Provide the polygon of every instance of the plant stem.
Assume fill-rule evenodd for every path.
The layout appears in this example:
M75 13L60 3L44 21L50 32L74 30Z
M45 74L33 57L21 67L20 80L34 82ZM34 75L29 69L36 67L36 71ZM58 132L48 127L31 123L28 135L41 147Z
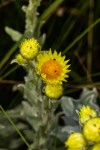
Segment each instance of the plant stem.
M92 65L92 52L93 38L93 27L88 33L88 47L87 60L87 79L90 83L92 80L91 79ZM93 10L94 4L94 0L89 0L89 13L88 26L91 26L93 22L94 15Z
M62 53L64 54L69 50L78 42L80 42L78 41L82 38L93 28L100 22L100 18L98 19L92 24L84 31L70 44L69 44L68 48L67 46L66 48Z

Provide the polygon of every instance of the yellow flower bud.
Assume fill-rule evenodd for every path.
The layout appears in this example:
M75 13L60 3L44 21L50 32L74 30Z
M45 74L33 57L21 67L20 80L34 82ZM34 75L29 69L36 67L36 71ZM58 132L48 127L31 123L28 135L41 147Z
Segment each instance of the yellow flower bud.
M55 85L51 84L47 84L45 87L45 93L49 98L58 99L63 93L63 86L60 84Z
M100 142L100 118L99 117L97 118L92 118L86 122L83 128L83 134L88 141L93 142L97 142L95 143Z
M92 149L93 150L100 150L100 143L96 144L95 144Z
M32 38L31 38L27 40L25 39L24 43L23 41L22 44L20 46L20 53L22 56L24 58L28 60L31 60L35 58L33 57L36 57L39 51L40 46L36 39Z
M97 112L89 106L83 106L78 113L79 115L79 120L81 124L83 124L91 118L96 117L97 117Z
M23 58L20 54L17 54L16 56L16 60L17 60L19 64L23 64L27 63L27 60Z
M85 150L86 148L86 144L87 144L85 139L83 135L81 133L75 132L70 135L65 143L65 145L67 148L67 150Z

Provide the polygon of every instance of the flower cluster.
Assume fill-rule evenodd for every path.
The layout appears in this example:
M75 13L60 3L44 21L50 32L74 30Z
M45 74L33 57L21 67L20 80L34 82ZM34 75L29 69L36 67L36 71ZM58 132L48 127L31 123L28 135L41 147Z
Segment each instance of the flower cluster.
M53 53L51 50L47 51L40 51L40 46L37 40L33 38L31 38L29 39L25 40L21 43L20 48L20 55L19 53L16 57L18 63L21 64L26 64L28 62L33 60L34 58L35 64L37 66L35 66L37 74L38 75L40 76L43 81L45 86L44 87L44 91L46 95L50 98L54 99L58 99L63 93L63 82L67 82L68 75L68 71L69 72L71 71L68 69L70 65L68 65L69 60L65 60L65 56L61 56L61 52L59 53L57 53L56 49Z
M66 140L65 145L66 146L68 150L75 150L73 149L82 150L88 150L88 148L91 148L91 150L99 150L100 148L100 118L97 113L97 111L93 109L89 106L83 106L78 113L79 117L79 121L81 125L81 127L82 133L78 132L75 132L69 135L68 139Z
M46 86L45 87L45 93L48 97L53 98L58 98L62 95L63 91L63 81L67 82L66 78L68 78L68 74L67 74L70 70L68 69L70 65L66 64L70 61L69 60L65 60L65 56L62 57L60 52L58 55L56 51L53 52L53 54L51 50L47 51L49 52L41 52L37 57L37 62L36 67L37 65L37 71L38 75L40 75Z

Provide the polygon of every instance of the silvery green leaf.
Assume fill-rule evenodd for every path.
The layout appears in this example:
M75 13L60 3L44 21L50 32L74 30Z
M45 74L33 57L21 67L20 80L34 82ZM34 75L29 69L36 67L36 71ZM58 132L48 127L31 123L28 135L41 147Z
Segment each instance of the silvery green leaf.
M26 118L27 122L30 124L34 131L38 132L40 125L40 119L38 118L34 118L34 119L27 117Z
M72 116L63 116L61 117L64 122L65 125L73 125L74 126L78 125L78 115L76 113Z
M75 112L75 108L73 102L73 98L64 96L61 98L61 106L63 111L66 115L67 116L72 116Z
M6 33L12 38L12 40L16 42L17 41L22 37L22 34L18 31L15 30L7 26L5 28Z
M95 90L95 88L92 90L90 90L86 88L84 88L79 98L80 99L82 104L87 105L89 104L91 100L94 100L95 103L98 95L96 88Z
M25 89L23 95L24 99L28 100L32 105L35 103L37 103L37 99L38 101L37 96L38 98L37 93L36 91L33 86L33 90L30 86L30 88L27 88L25 85Z
M16 87L16 84L13 88L14 91L19 90L23 93L25 88L25 85L24 84L21 84L17 85Z
M22 103L24 111L26 115L26 116L33 117L38 117L37 111L38 111L36 107L33 106L33 108L28 102L24 101Z
M57 127L55 132L52 132L52 136L56 137L57 138L61 141L64 142L67 138L68 135L64 132L62 132L62 128L63 127L59 126Z
M96 88L93 88L93 90L90 90L85 88L81 94L79 98L80 102L82 105L83 106L84 105L88 105L97 110L97 111L100 115L100 110L97 104L97 98L98 94Z
M45 33L41 35L38 40L41 46L43 46L45 42L46 38L46 34ZM40 35L40 34L39 33L39 35Z

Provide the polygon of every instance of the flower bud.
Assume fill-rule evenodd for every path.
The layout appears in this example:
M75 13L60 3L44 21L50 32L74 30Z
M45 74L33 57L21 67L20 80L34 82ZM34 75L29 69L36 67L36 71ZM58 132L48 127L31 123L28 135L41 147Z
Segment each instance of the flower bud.
M45 94L50 98L54 99L58 99L63 93L63 88L62 84L52 85L54 84L47 84L45 87Z
M65 143L65 145L67 148L67 150L85 150L86 148L86 141L84 137L81 133L75 132L70 135Z
M27 60L23 58L20 54L17 54L16 57L16 59L19 64L23 64L27 63Z
M98 117L96 118L92 118L86 122L83 128L83 134L85 137L87 141L92 142L96 142L94 143L100 142L100 118Z
M36 57L39 51L40 46L36 39L32 38L28 39L26 41L26 38L24 42L22 42L22 44L20 46L20 53L22 56L24 58L28 60L31 60L35 58L33 57Z
M81 124L85 124L85 122L94 117L97 117L97 112L89 106L83 106L78 113L79 115L79 120Z

